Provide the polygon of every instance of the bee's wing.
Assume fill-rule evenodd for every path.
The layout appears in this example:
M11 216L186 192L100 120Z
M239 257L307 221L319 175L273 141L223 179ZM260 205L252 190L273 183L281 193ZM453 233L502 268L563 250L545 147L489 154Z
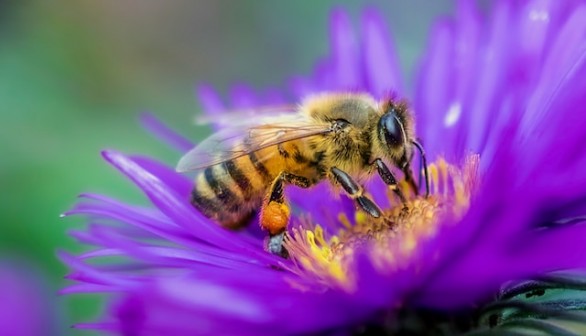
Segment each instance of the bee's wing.
M268 113L274 116L276 114L283 115L287 115L298 111L298 106L291 104L285 104L281 105L270 105L257 107L253 108L229 110L212 115L198 115L195 120L196 124L203 125L211 124L223 127L232 127L236 125L242 125L249 124L249 121L261 118L266 118Z
M289 141L331 132L331 125L315 123L303 115L296 114L288 116L265 118L256 121L255 125L251 126L246 124L221 130L210 136L183 156L177 165L176 170L182 172L197 170L241 157L268 147ZM269 157L258 157L259 162L265 160Z

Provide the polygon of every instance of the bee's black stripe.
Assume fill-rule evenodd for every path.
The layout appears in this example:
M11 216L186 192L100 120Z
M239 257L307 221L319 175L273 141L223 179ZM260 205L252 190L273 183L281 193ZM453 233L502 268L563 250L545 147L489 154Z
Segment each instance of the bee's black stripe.
M291 157L290 156L289 152L286 150L285 149L282 143L277 145L278 151L281 156L286 159L287 158Z
M308 158L303 155L299 149L300 148L296 145L294 144L290 147L292 147L292 156L294 161L299 164L304 164L308 162L309 161Z
M235 194L220 181L214 176L213 172L214 166L205 169L204 173L205 179L209 186L212 190L218 200L224 204L233 204L239 201L239 197Z
M272 183L273 178L272 178L270 173L266 167L258 158L255 151L250 151L248 157L255 169L262 178L264 183L267 184ZM249 139L245 139L242 144L246 150L250 150L252 144Z
M360 152L363 163L365 166L370 165L370 161L372 153L372 148L371 133L369 132L365 132L363 136L362 142L366 144L367 144Z
M318 163L324 160L325 156L325 151L317 151L315 152L314 153L314 157L313 155L312 163Z
M220 211L220 206L213 200L201 195L196 187L192 190L191 195L190 203L201 212L206 216L209 217Z
M309 162L309 161L301 152L297 151L295 151L293 155L293 158L296 163L301 164L305 164Z
M264 164L258 160L258 159L255 152L250 152L248 156L256 170L267 184L272 182L271 178L270 173Z
M314 154L313 159L309 162L309 166L317 170L319 176L324 176L326 172L326 170L323 164L325 160L324 160L326 156L324 151L316 151Z
M242 170L239 169L233 161L228 161L223 164L223 168L225 169L236 184L237 184L243 195L245 200L250 200L252 193L252 187L249 178L244 174Z

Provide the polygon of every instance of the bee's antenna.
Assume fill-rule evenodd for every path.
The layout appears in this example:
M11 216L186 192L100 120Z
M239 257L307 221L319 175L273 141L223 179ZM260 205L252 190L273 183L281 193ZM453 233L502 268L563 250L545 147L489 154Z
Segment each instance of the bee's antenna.
M425 152L422 145L418 142L416 140L412 140L411 143L419 150L420 154L421 161L423 168L425 180L426 190L426 197L428 197L430 193L430 187L428 171L427 162Z

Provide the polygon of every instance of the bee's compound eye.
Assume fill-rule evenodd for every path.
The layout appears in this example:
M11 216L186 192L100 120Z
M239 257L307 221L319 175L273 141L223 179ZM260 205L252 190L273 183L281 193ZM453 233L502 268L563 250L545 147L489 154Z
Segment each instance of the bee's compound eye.
M391 111L382 116L379 122L379 130L383 135L387 145L395 147L402 146L404 143L404 132L403 127L401 123L397 117L395 112L392 109Z

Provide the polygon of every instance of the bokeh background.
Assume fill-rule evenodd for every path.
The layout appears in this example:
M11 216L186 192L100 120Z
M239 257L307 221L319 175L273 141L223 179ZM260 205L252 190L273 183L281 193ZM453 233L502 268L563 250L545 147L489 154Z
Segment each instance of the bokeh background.
M374 5L387 19L396 41L401 63L406 74L411 77L433 17L453 12L454 4L448 0L313 1L151 0L64 0L42 1L0 0L0 275L17 274L15 279L23 279L24 293L33 293L29 321L23 320L19 323L34 323L36 314L46 314L42 335L92 335L96 333L69 329L73 323L90 320L99 313L100 299L94 296L63 297L56 294L68 282L63 278L67 271L56 257L56 250L79 252L88 248L78 245L65 233L69 230L83 227L83 220L76 218L59 219L59 215L74 203L76 195L84 191L104 193L138 203L147 202L131 185L100 159L99 150L114 147L124 152L154 155L173 165L178 156L142 130L137 121L140 112L151 111L190 138L199 139L209 134L209 130L190 124L200 109L193 94L194 84L209 82L227 96L232 84L245 82L256 88L283 87L292 74L310 74L315 59L327 53L328 15L332 6L340 6L348 10L356 24L363 8ZM0 304L10 290L0 284ZM11 291L16 298L27 296Z

